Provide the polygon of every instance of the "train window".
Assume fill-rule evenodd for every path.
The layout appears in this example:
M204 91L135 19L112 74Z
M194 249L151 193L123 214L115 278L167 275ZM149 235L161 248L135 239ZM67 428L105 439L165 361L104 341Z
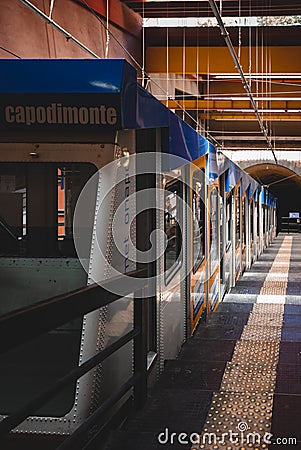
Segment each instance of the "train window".
M55 257L76 256L73 244L73 215L78 197L85 184L96 170L94 165L86 163L2 163L0 170L0 247L2 256L47 257Z
M179 199L182 195L182 188L180 180L166 184L165 191L165 208L164 229L167 241L164 257L164 262L165 282L168 283L175 273L181 264L180 253L181 255L182 238L180 226L181 207L180 206Z
M246 225L245 214L246 210L245 199L244 197L242 200L242 247L245 247L246 241Z
M231 240L231 227L232 209L232 196L231 194L227 197L226 202L226 233L227 247Z
M195 273L199 267L204 258L205 252L205 207L204 198L205 194L204 177L204 172L200 170L194 173L193 178L192 210L193 212L193 273Z
M1 295L0 314L4 314L80 288L87 284L87 274L75 254L73 244L73 215L78 196L91 175L97 171L96 167L87 163L49 163L37 162L23 163L0 163L0 277ZM6 414L14 413L38 394L43 387L55 383L78 364L82 329L82 318L79 317L4 355L0 364L0 412ZM76 382L72 382L52 401L38 411L41 416L63 416L73 407L76 388ZM94 198L91 194L91 217L84 216L88 227L92 229L95 209L96 189Z
M239 245L240 241L240 226L241 216L240 197L240 187L238 187L236 194L236 234L236 247Z
M218 263L218 250L219 246L218 241L219 243L218 228L218 213L219 209L218 192L215 187L210 194L210 261L211 275L212 275Z
M250 241L253 242L254 240L254 204L253 201L250 207Z

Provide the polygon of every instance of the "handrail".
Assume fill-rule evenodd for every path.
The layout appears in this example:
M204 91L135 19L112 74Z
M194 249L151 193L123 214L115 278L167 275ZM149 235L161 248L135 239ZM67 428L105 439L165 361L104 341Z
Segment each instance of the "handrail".
M95 284L78 289L71 292L54 297L6 314L0 317L0 354L18 345L56 328L80 316L107 305L145 286L145 280L139 278L146 277L147 273L147 269L141 269L127 273L127 276L118 276L102 282L102 286ZM115 291L121 291L123 295L111 292L111 289ZM20 342L20 336L22 336L22 342Z
M0 217L0 225L9 235L10 236L16 241L18 241L18 239L15 235L10 228L11 228L1 216Z
M68 437L57 448L57 450L66 450L68 449L73 450L82 449L82 442L86 432L100 419L102 415L106 413L119 399L128 392L130 388L134 387L138 382L141 375L140 373L136 373L126 382L121 386L119 390L112 395L98 408L93 412L89 418Z
M140 334L140 329L131 331L112 344L101 351L91 358L72 370L66 375L62 377L54 384L41 394L22 407L18 412L7 417L0 422L0 437L6 434L26 419L29 415L33 415L37 410L61 391L68 383L76 381L94 367L99 364L116 351L118 350L134 338Z
M61 295L40 302L35 304L4 315L0 319L0 353L8 350L20 344L18 336L22 335L22 344L27 341L59 326L73 319L111 303L131 293L141 292L146 283L147 269L140 269L127 273L126 277L122 275L103 282L102 286L95 284ZM134 396L145 391L146 379L146 367L145 352L141 347L141 342L143 331L140 327L140 319L135 321L134 329L126 334L79 366L74 368L42 393L22 407L18 412L3 419L0 423L0 436L5 435L28 417L33 414L50 399L57 394L69 383L77 380L112 354L134 339L134 348L135 374L125 383L78 428L63 444L63 448L69 448L69 444L74 445L74 440L83 439L87 429L116 403L130 389L134 386ZM118 287L122 289L122 294L114 294L110 289L118 290ZM140 305L136 305L135 309L140 312Z

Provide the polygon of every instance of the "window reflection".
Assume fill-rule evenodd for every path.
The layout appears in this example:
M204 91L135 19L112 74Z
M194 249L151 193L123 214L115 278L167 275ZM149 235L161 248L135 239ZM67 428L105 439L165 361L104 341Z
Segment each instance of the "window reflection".
M240 243L240 222L241 218L240 201L240 187L238 187L236 195L236 248Z
M192 200L193 222L193 272L195 273L199 267L204 258L205 252L205 231L204 226L205 222L204 185L204 175L203 171L199 171L193 175L193 193Z
M218 262L218 192L216 188L214 188L210 195L210 225L211 234L210 246L211 244L210 250L211 272L212 275L214 271Z
M165 189L165 212L164 229L167 241L164 260L165 264L165 279L167 283L181 263L180 258L181 246L182 240L180 226L180 219L181 209L179 201L179 197L181 196L181 188L180 181L176 181L168 184Z

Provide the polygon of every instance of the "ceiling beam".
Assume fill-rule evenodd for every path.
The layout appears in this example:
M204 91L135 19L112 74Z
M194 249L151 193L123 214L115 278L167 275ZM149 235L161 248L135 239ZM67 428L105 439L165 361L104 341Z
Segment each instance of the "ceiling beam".
M241 110L249 109L251 110L252 106L250 100L209 100L169 99L165 99L161 102L171 109L181 110L182 109L191 110L223 112L230 109L232 113L241 113ZM276 112L289 113L289 114L301 112L301 96L299 100L279 100L271 98L268 101L264 100L255 100L259 110L267 111L268 109L270 113Z
M146 17L207 17L212 15L211 9L207 0L188 0L184 1L178 0L167 0L163 1L153 0L122 0L125 4ZM247 16L252 15L266 16L274 15L279 16L284 15L301 14L301 5L299 0L290 0L289 3L284 0L263 0L250 3L250 0L241 0L238 5L237 0L223 0L223 16L234 16L239 14Z
M146 70L149 74L153 73L176 74L214 74L218 75L231 74L237 74L237 70L227 47L203 47L168 47L148 47L146 50ZM279 75L280 78L285 78L285 75L301 75L301 46L268 46L266 47L251 47L251 53L249 47L241 47L241 53L240 64L246 74L270 74ZM235 51L238 52L238 48L234 47ZM248 66L251 60L251 67Z
M201 120L203 117L210 120L231 121L257 121L257 117L254 115L254 111L251 109L249 113L237 112L233 111L228 113L220 112L204 112L198 115ZM270 122L275 121L280 122L297 121L301 121L301 114L283 114L285 113L271 114L265 113L261 120Z

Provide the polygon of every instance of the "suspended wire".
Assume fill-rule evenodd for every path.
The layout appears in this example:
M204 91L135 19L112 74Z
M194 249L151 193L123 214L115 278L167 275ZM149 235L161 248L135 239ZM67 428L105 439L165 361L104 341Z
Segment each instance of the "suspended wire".
M86 46L80 41L77 39L66 30L58 24L52 19L50 18L42 11L33 4L27 0L18 0L31 10L60 32L66 37L67 41L72 41L82 49L95 58L100 59L100 56L98 55Z
M115 36L112 32L113 31L109 30L110 35L125 52L131 59L140 70L142 71L144 70L139 63L124 46ZM153 83L161 92L165 94L168 103L169 95L168 88L166 91L158 82L157 84L156 80L151 78L150 74L144 71L145 77ZM105 27L104 23L103 22L96 12L90 7L86 1L87 0L82 0L82 1L90 12L93 14L103 27ZM191 120L197 124L196 120L190 114L186 112L186 114ZM218 145L220 145L219 144L214 137L210 135L209 138ZM174 100L177 105L181 109L183 109L182 105L178 102ZM167 30L167 42L168 40L168 28ZM204 128L201 131L205 132ZM168 58L167 60L167 65L168 63ZM24 0L19 0L22 1Z
M256 26L255 43L255 69L256 73L258 73L259 61L259 57L258 42L259 38L258 36L258 32L259 32L257 27ZM259 79L256 79L255 90L256 90L256 94L258 97L259 87Z
M66 37L67 41L72 41L82 49L95 58L100 59L102 58L86 46L57 23L29 1L30 0L18 0L23 4L60 32ZM95 17L104 29L108 30L110 37L122 48L125 53L133 62L136 66L138 68L143 72L143 68L140 64L135 58L118 39L106 25L101 19L97 13L91 8L85 0L80 0L85 6ZM161 85L154 80L148 73L144 71L145 76L148 80L152 80L152 83L163 93L164 93L168 101L169 96L168 91L164 90ZM20 59L22 59L21 57L8 50L3 47L0 47L5 51ZM217 145L219 145L218 141L212 136L208 134L208 138ZM186 112L186 114L193 122L197 124L197 122L194 117L190 114ZM180 109L183 109L182 105L176 101L175 102ZM205 130L200 130L205 133Z
M268 184L267 186L269 187L275 184L281 183L282 182L286 180L291 178L299 176L297 174L293 174L293 175L288 176L274 182Z
M272 80L268 82L273 85L273 84L283 86L301 87L301 83L284 82L280 81L274 81L271 79ZM233 81L233 77L229 76L229 78L217 79L211 78L211 83L217 82L220 83L221 81L230 82L228 81ZM263 82L263 78L259 78L251 77L250 82L251 84L251 81L256 82L256 84ZM296 76L296 80L298 77L299 76ZM283 92L286 93L291 93L289 92ZM257 89L256 89L257 91L259 90ZM278 92L281 93L281 91ZM223 94L226 95L228 94Z
M147 89L149 80L148 78L146 84L145 81L145 28L143 25L142 30L142 69L141 67L142 75L142 86ZM145 5L143 1L142 10L142 19L144 22L145 16Z
M210 95L210 52L207 52L207 69L206 88L206 95ZM209 112L209 97L207 97L206 102L207 100L207 105L205 119L204 123L205 127L206 136L210 135L209 134L210 121L208 120L210 119ZM210 41L209 26L207 29L207 45L209 48ZM220 4L221 8L223 6L221 1L220 0ZM222 148L223 146L223 139L222 141Z
M133 62L141 71L143 69L142 68L140 64L135 58L119 40L114 34L106 25L95 11L90 6L86 1L87 0L81 0L81 1L86 7L94 16L96 18L103 28L107 30L111 38L122 48L125 53ZM23 1L25 0L21 0L19 1Z
M197 98L196 117L197 123L196 128L198 132L201 128L199 112L199 105L198 100L200 96L200 91L199 72L199 49L198 51L199 43L199 33L197 28L196 35L197 39L196 44L197 44L196 49L197 47L196 56L196 84ZM199 4L198 7L199 9Z
M254 101L250 87L247 81L232 44L232 42L227 32L218 10L215 3L215 0L209 0L210 5L215 16L218 22L220 27L221 33L224 38L233 60L238 71L241 77L242 82L244 87L248 94L250 101L259 124L261 130L266 139L268 146L272 153L277 165L277 160L267 131L263 123L261 118L256 104Z
M272 95L272 91L273 91L271 82L272 70L272 57L270 43L270 30L267 30L268 36L269 36L268 47L268 61L269 65L268 69L270 77L269 78L267 81L267 87L269 91L269 95L271 99ZM272 122L270 117L269 131L270 129L270 138L272 141L273 136L272 127ZM270 99L268 104L271 108L271 101ZM271 0L270 0L269 5L270 9L271 7ZM275 140L274 142L274 149L275 147Z
M277 95L286 94L300 94L301 92L301 90L291 91L272 91L272 93L270 89L266 92L264 92L260 93L264 96L267 96L273 99L273 96ZM242 97L243 94L240 92L226 92L228 93L222 92L224 93L218 93L208 94L208 96L213 98L218 97ZM289 100L291 98L289 97L284 97Z
M167 102L166 105L168 108L169 96L169 28L167 28L166 33L166 98Z
M106 3L106 39L105 54L105 58L108 58L109 54L110 35L109 30L109 0L107 0Z
M249 26L249 49L249 79L250 89L252 86L252 76L251 78L252 72L252 28L253 27ZM251 17L251 4L250 0L249 1L249 14Z
M54 5L55 0L51 0L50 8L49 13L49 17L51 20L52 16Z
M203 99L218 99L222 98L225 100L231 100L236 97L242 100L247 100L247 95L245 96L240 92L226 92L228 93L222 92L224 93L200 94L195 96L198 100ZM271 92L270 90L267 92L263 92L256 98L262 99L261 95L265 96L262 98L268 98L272 100L279 100L282 98L276 97L276 95L289 94L301 94L301 90L295 91L275 91ZM285 97L285 101L293 100L294 101L301 100L301 98L291 97ZM186 94L184 93L183 97L191 97L191 94ZM213 82L210 78L210 84ZM180 81L183 79L177 79Z
M184 97L185 87L185 83L184 79L186 72L186 31L184 27L183 32L183 76L182 93ZM185 115L186 105L184 102L184 109L182 117L183 120L185 120Z
M239 63L241 60L241 36L242 38L241 30L241 26L239 26L238 29L238 57ZM238 9L238 13L239 19L241 16L241 0L239 0Z
M15 53L11 51L4 47L0 46L0 49L13 56L14 56L19 59L22 59L22 57L21 57Z

